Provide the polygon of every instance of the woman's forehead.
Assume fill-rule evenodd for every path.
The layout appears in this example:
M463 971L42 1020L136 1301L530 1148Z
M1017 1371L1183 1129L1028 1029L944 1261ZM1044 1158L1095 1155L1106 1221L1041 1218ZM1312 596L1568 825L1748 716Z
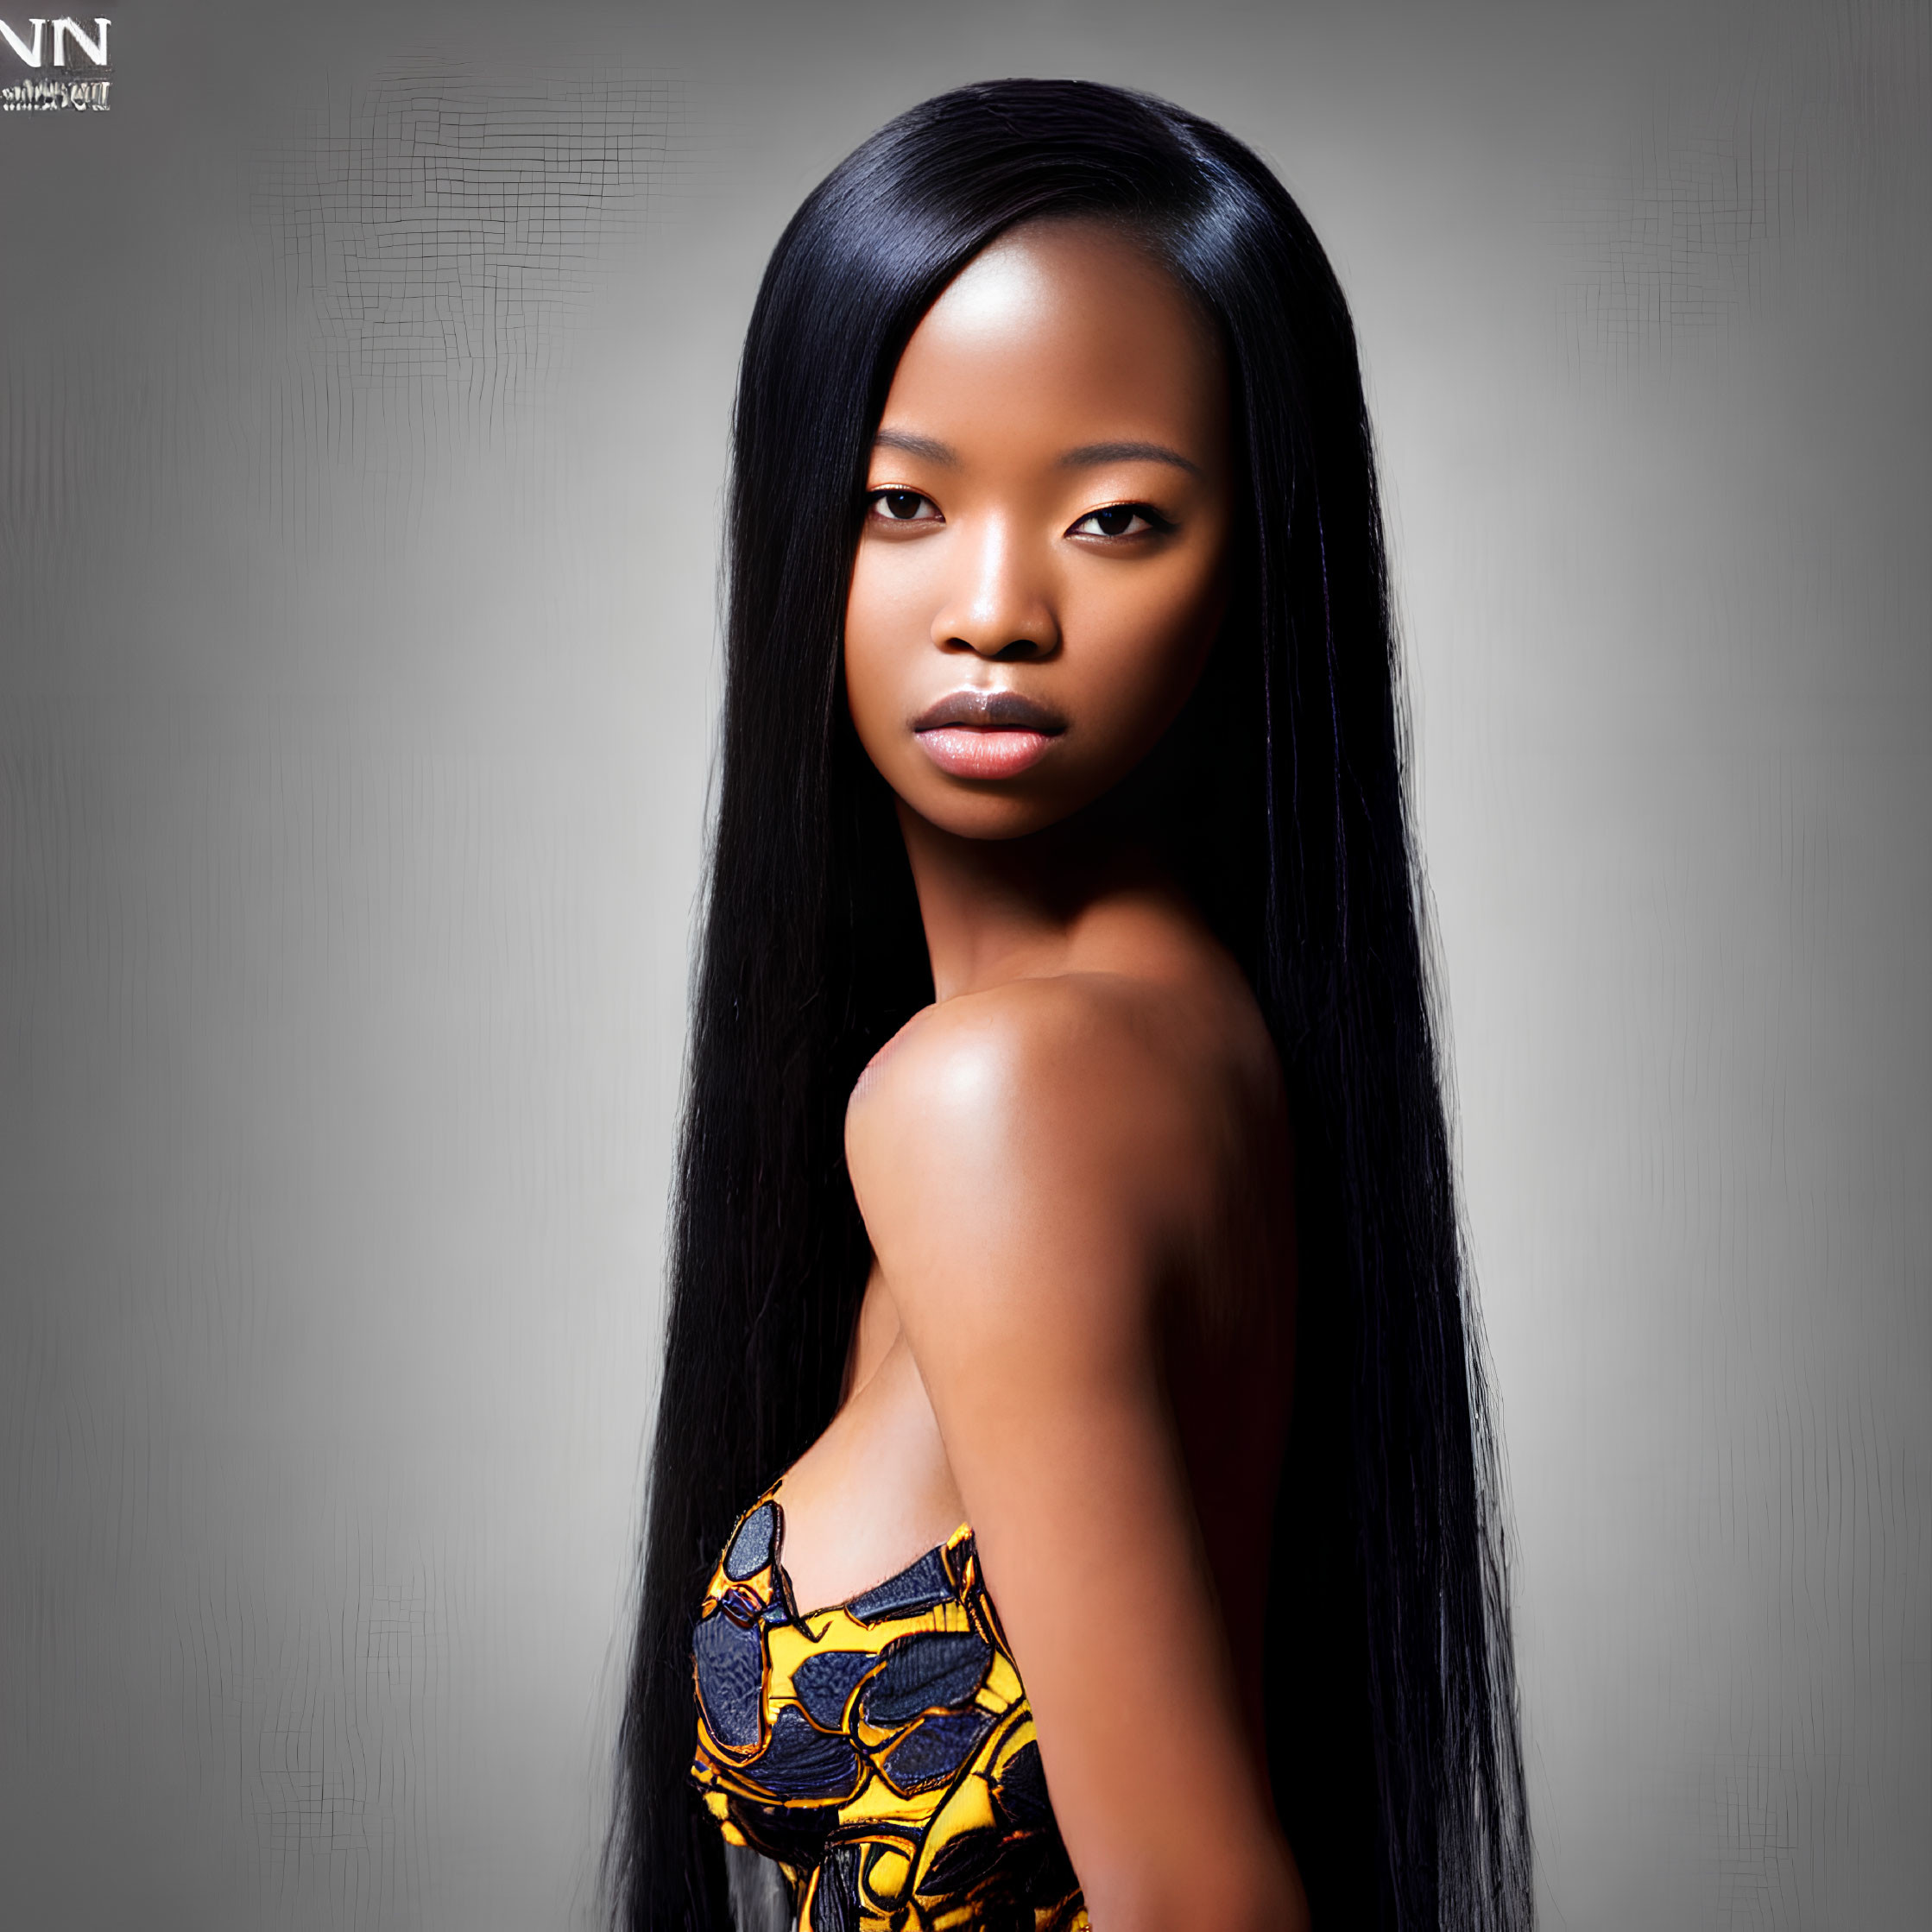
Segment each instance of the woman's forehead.
M1144 242L1117 227L1092 220L1032 223L1006 234L969 262L927 311L901 355L887 406L888 421L906 408L969 416L983 414L1022 397L1060 409L1149 410L1186 420L1222 415L1226 389L1218 342L1191 298Z

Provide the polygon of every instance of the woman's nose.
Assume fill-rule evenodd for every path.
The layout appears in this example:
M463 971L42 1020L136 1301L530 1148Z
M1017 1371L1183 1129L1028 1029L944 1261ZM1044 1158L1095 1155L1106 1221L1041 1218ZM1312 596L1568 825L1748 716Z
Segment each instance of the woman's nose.
M989 519L980 529L959 533L969 540L953 546L957 568L933 622L933 640L943 650L969 650L982 658L1003 661L1038 660L1053 654L1061 643L1048 562L1003 520Z

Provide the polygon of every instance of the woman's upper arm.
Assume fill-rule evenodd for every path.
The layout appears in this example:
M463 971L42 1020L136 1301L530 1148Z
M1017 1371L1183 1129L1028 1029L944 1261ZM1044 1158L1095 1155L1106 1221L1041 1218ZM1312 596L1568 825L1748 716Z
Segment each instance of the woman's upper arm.
M856 1102L848 1131L852 1173L875 1251L921 1373L1034 1714L1056 1815L1096 1925L1125 1932L1145 1919L1171 1927L1272 1920L1284 1866L1262 1771L1253 1758L1159 1360L1160 1299L1200 1190L1185 1099L1154 1051L1074 994L1045 990L934 1013Z

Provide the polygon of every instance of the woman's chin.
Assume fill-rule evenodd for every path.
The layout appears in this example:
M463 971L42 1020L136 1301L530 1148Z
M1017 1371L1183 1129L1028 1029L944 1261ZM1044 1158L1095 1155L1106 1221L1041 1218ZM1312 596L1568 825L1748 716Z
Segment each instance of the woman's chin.
M1019 840L1045 830L1072 815L1074 808L1057 799L1019 792L1018 787L976 787L969 792L963 786L934 787L925 785L901 791L894 788L902 805L938 831L963 839L993 842Z

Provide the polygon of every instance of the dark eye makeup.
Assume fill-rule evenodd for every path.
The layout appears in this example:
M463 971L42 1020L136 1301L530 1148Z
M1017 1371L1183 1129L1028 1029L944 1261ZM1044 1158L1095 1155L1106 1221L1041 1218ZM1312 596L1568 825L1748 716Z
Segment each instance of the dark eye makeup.
M1117 538L1172 532L1178 526L1150 505L1143 502L1128 502L1108 506L1087 514L1070 527L1068 535Z
M888 521L939 521L937 506L921 493L909 489L889 487L868 492L868 502L873 512ZM921 506L931 511L931 516L920 516Z
M1178 526L1147 502L1134 502L1110 505L1085 514L1067 530L1068 536L1113 539L1170 533ZM889 486L868 491L866 500L870 515L889 523L941 522L944 520L929 497L908 488Z

